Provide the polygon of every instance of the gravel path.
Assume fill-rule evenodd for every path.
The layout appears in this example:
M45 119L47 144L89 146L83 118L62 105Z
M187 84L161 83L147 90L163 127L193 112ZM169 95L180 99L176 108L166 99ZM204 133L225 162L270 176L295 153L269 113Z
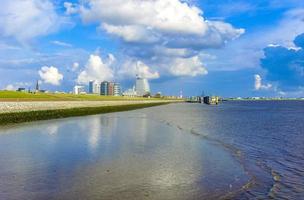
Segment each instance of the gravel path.
M148 103L167 102L163 100L161 101L58 101L28 102L0 102L0 113L4 113L21 112L28 111L47 110L66 109L70 108L89 107L111 106L120 105L126 105L144 103Z

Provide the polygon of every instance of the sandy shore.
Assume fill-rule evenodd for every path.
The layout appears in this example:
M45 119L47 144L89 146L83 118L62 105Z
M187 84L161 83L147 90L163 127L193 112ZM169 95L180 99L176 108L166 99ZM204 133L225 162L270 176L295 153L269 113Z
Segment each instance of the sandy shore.
M72 108L93 107L113 106L120 105L125 105L140 104L147 103L145 104L154 103L160 103L171 102L173 101L159 100L161 101L153 100L154 101L149 100L145 101L142 100L138 101L46 101L24 102L0 102L0 113L12 113L21 112L32 111L49 110L68 109Z

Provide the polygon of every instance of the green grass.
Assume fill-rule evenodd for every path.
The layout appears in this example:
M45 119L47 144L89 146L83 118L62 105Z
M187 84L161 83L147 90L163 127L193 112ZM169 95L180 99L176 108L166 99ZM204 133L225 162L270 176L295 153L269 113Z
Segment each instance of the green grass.
M164 102L162 103L155 103L127 105L112 106L98 107L76 108L69 109L53 110L35 111L15 113L6 113L0 114L0 125L6 125L10 124L26 122L51 119L64 118L76 116L81 116L98 114L114 112L118 112L131 110L149 107L162 105L169 104Z
M65 94L43 93L35 93L37 94L24 92L6 91L0 91L0 101L81 101L85 100L90 101L105 101L126 100L160 100L160 98L153 98L131 97L126 97L118 96L120 97L108 96L103 96L91 94L76 95L72 94Z

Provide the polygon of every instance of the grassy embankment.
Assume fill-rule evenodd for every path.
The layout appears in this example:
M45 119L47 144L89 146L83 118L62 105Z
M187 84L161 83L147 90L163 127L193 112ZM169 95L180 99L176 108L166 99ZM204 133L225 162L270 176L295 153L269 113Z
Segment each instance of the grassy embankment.
M127 105L110 106L96 107L87 107L67 109L51 110L34 111L15 113L6 113L0 114L0 125L6 125L10 124L26 122L44 120L70 117L90 115L106 113L115 112L119 112L132 110L149 107L163 105L168 104L168 102L158 102L156 103L143 103Z
M35 93L37 94L31 93L22 92L8 91L0 91L0 101L113 101L118 100L116 101L141 100L162 100L159 98L153 98L133 97L124 97L120 96L116 97L112 96L103 96L91 94L76 95L72 94L65 94L43 93ZM166 98L161 98L164 99Z
M4 125L16 123L44 120L60 118L64 118L76 116L81 116L98 114L114 112L125 111L143 108L161 105L168 104L168 101L160 102L161 98L153 98L129 97L116 97L110 96L88 95L59 94L53 94L39 93L35 94L18 92L4 91L0 91L0 101L11 101L15 102L22 101L116 101L139 101L139 103L135 104L127 105L105 106L97 107L87 107L64 109L53 110L31 111L12 113L6 113L0 114L0 125ZM152 100L148 103L141 103L140 104L140 100ZM159 102L152 102L156 100ZM169 100L164 98L163 100Z

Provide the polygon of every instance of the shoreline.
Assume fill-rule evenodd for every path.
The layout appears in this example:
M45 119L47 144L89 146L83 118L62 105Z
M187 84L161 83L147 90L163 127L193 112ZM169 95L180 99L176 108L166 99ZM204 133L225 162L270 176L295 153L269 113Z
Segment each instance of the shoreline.
M83 116L93 115L100 114L116 112L120 112L133 110L157 106L164 105L172 103L178 103L175 101L155 102L151 101L151 103L149 102L142 103L140 102L132 104L112 105L108 105L92 107L78 107L63 109L53 109L39 110L35 110L16 112L10 112L0 113L0 126L2 126L14 124L27 122L47 120L63 118Z

